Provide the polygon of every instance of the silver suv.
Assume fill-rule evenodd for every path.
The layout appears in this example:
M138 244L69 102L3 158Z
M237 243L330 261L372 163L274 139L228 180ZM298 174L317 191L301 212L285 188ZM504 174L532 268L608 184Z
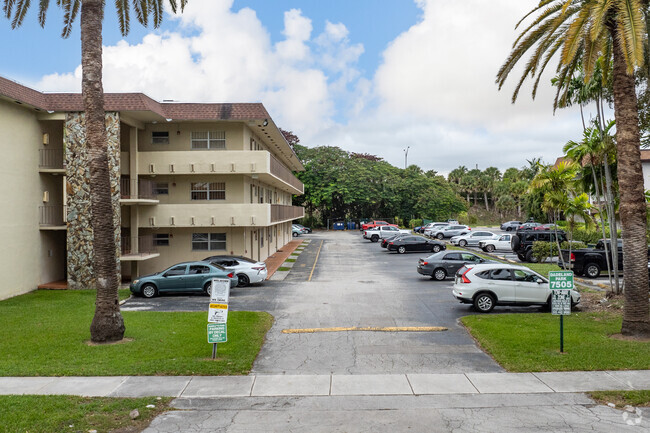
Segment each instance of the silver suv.
M465 225L448 225L448 226L440 228L436 231L432 231L431 236L437 238L441 240L445 238L450 238L454 236L457 236L469 233L471 230L471 228Z

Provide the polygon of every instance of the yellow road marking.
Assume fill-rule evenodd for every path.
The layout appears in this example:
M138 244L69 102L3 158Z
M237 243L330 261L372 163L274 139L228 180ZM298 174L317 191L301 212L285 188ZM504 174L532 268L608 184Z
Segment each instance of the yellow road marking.
M449 330L445 327L332 327L330 328L315 328L293 329L285 329L281 332L287 334L306 333L331 332L362 331L387 332L436 332Z
M319 256L324 240L322 240L318 250L316 258L313 266L311 270L310 275L308 279L308 281L311 281L315 267L317 263Z

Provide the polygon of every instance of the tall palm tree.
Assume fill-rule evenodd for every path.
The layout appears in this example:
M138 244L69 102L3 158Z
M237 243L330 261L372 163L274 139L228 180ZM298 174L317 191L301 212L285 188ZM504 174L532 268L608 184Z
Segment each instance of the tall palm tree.
M498 72L496 81L500 89L514 67L530 49L532 54L516 87L512 99L516 100L521 86L529 75L534 81L532 92L534 98L544 70L555 54L560 54L557 68L559 81L554 105L557 109L559 99L569 91L568 85L579 65L583 66L586 80L590 79L593 75L598 58L602 57L604 62L603 71L608 71L611 61L614 106L617 130L618 177L620 192L620 212L623 229L625 280L625 301L622 334L650 336L650 304L648 300L647 250L646 239L646 210L643 191L643 180L640 157L640 138L634 70L645 65L644 52L647 40L646 14L648 10L648 0L541 0L537 6L524 17L517 26L532 15L536 16L515 41L512 52Z
M589 212L592 206L586 193L583 193L573 198L568 200L564 212L567 218L570 235L569 241L572 241L573 237L573 233L576 223L576 216L584 221L585 227L589 227L593 221L591 214ZM569 242L569 257L571 256L572 242Z
M80 12L82 67L82 96L84 105L86 141L88 147L90 178L89 184L91 199L91 225L94 237L93 252L93 267L96 279L96 309L90 329L92 341L97 342L119 341L124 337L125 327L119 308L116 260L115 228L113 223L105 121L104 98L102 80L102 28L105 0L57 0L57 5L64 10L63 38L69 37L77 16ZM137 19L143 26L147 26L151 15L153 22L153 27L157 27L162 23L164 0L115 0L122 35L128 34L130 27L130 3L132 3ZM6 18L11 19L11 27L15 29L21 25L30 6L30 0L3 0L3 11ZM38 19L40 25L44 27L50 0L40 0ZM175 14L179 6L177 0L168 0L172 10ZM179 0L181 12L188 0Z

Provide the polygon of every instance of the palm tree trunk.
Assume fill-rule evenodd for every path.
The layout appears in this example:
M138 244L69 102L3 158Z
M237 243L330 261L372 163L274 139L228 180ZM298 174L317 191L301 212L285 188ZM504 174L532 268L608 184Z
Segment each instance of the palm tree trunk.
M621 290L620 287L618 263L618 252L617 231L617 227L615 211L615 206L613 192L613 184L607 154L606 152L604 165L607 185L607 200L609 209L608 213L610 228L612 267L614 275L614 281L616 294L620 294Z
M640 156L640 141L638 112L634 77L627 74L625 57L618 43L617 30L613 25L610 29L613 41L613 87L615 116L617 123L617 142L618 176L620 195L620 214L622 223L624 246L623 257L625 272L625 300L621 333L625 335L637 335L646 336L650 335L650 304L648 300L648 285L646 229L646 207L643 188L644 184ZM617 267L616 263L612 266Z
M593 163L593 154L591 157L591 167L598 204L597 206L600 220L601 222L601 227L603 238L606 238L605 225L604 218L602 212L602 207L600 201L600 189L599 187L595 169ZM611 273L611 263L610 256L608 252L608 247L606 242L604 242L605 252L608 274L610 289L613 293L613 287Z
M125 328L118 301L118 275L109 171L102 80L102 36L103 0L83 0L81 8L82 78L82 95L84 104L86 137L88 149L90 174L91 218L94 239L93 254L94 252L93 267L96 278L96 308L90 329L92 342L103 342L118 341L123 338Z
M487 193L486 191L483 192L485 205L487 211L489 211L489 207Z

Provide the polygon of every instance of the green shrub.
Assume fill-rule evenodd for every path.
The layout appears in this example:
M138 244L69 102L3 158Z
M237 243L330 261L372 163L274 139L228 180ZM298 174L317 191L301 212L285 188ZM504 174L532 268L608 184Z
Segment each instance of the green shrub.
M583 248L587 248L587 246L585 243L578 241L574 241L571 245L571 249L574 250ZM566 241L560 244L562 250L563 249L569 249L569 243Z
M423 220L421 219L411 219L409 223L411 229L412 229L418 226L422 226L423 224Z
M595 229L590 229L588 230L583 227L576 227L573 231L573 235L572 240L579 241L588 244L592 244L597 243L598 240L602 238L602 232Z
M548 242L538 241L533 243L532 250L532 254L535 259L540 263L545 262L548 258L557 256L557 246L555 242Z
M468 218L468 224L471 225L476 225L478 221L478 220L477 216L473 215L470 215Z

